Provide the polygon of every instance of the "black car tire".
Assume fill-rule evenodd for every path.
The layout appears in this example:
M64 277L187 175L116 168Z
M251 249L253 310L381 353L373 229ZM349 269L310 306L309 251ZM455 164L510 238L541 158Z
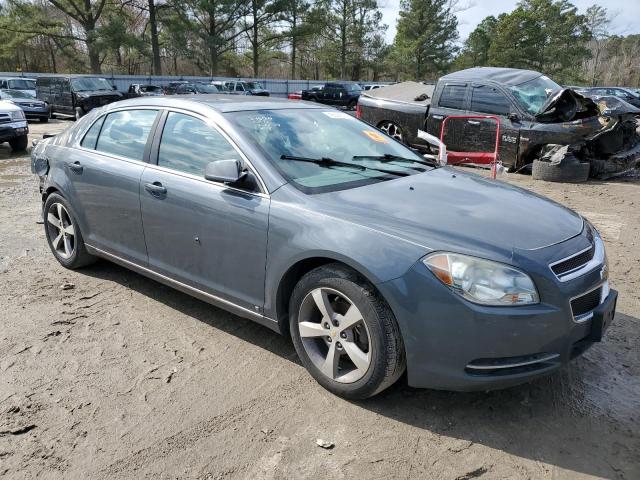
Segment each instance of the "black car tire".
M42 123L47 123L49 121L49 117L40 117L39 120Z
M347 108L349 110L355 110L357 105L357 101L356 100L352 100L348 103Z
M76 215L67 200L62 196L57 193L52 193L46 199L43 209L45 235L49 246L56 260L64 267L70 269L76 269L93 264L98 258L87 252L81 231L78 224ZM53 246L51 235L53 230L49 227L48 214L53 204L61 203L67 211L75 231L74 236L74 246L73 253L67 258L62 258Z
M84 114L82 107L77 107L74 109L75 119L76 121L80 119Z
M576 159L567 162L553 163L547 161L535 159L533 162L532 175L533 179L551 182L580 183L588 180L590 169L590 163L581 162Z
M56 118L54 113L53 108L51 105L49 108L49 119L54 119Z
M393 384L402 374L406 367L404 347L400 331L392 311L386 302L369 282L356 272L340 264L329 264L315 269L303 276L295 287L290 300L290 332L295 348L302 363L319 384L336 395L351 399L363 399L375 395ZM371 356L369 365L364 376L351 383L342 383L322 373L310 357L303 343L298 324L303 300L317 288L325 288L339 292L349 299L361 313L368 336L369 351Z
M23 136L16 137L10 140L9 141L10 146L12 150L12 151L16 152L17 151L23 151L27 149L28 143L28 136L26 135L21 135Z

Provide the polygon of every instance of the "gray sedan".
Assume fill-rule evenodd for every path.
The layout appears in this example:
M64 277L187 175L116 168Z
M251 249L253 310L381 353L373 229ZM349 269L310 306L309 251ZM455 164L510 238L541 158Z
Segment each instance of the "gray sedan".
M81 268L102 257L291 337L303 365L324 388L347 398L366 398L391 385L406 371L411 386L456 390L485 390L513 385L550 373L599 341L614 315L617 293L609 288L604 245L596 229L576 213L527 191L435 164L352 116L324 106L276 99L208 95L188 97L148 97L114 103L90 112L65 132L36 144L32 153L32 169L40 178L46 238L55 257L65 268Z

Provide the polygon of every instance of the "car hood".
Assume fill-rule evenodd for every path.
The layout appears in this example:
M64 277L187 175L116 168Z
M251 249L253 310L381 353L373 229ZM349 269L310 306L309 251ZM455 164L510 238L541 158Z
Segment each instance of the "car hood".
M556 244L578 235L583 230L583 220L578 214L552 201L523 189L502 182L464 173L446 167L412 176L337 192L314 195L323 213L356 223L434 250L449 249L464 252L500 250L504 253L519 250L532 250Z
M552 93L547 100L535 115L536 120L543 123L551 123L561 121L567 122L572 120L579 112L582 118L599 115L599 111L597 105L589 98L583 96L574 90L567 88L563 88ZM570 106L575 106L575 112L573 118L564 118L565 111L571 110Z

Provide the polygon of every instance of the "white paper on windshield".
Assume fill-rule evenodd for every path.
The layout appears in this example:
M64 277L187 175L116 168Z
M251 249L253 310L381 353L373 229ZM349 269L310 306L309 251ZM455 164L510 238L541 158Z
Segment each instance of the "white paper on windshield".
M331 118L336 119L348 119L352 118L351 116L345 113L336 111L337 112L333 112L329 111L327 112L323 112L325 115Z

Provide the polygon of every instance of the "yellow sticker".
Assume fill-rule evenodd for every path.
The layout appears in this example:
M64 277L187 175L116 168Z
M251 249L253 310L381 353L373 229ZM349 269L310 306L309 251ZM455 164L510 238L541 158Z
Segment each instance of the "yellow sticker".
M375 131L369 130L363 130L362 132L367 136L374 141L381 143L388 143L388 139L383 135Z

